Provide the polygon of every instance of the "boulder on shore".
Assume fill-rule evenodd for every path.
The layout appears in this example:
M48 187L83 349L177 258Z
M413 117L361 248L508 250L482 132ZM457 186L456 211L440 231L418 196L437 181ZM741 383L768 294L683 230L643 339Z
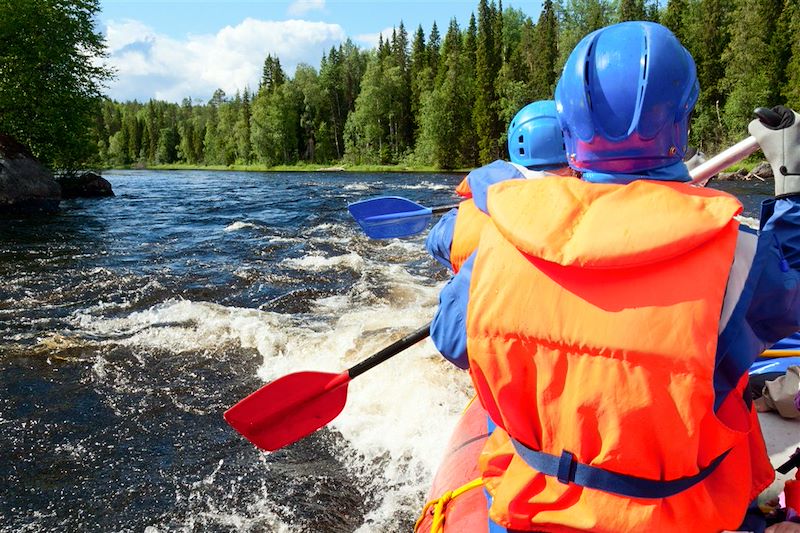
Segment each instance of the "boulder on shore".
M86 172L76 177L64 178L59 180L61 187L62 199L83 198L92 198L111 197L115 196L110 182L95 172Z
M61 188L54 178L52 172L34 158L29 149L8 135L0 134L0 213L11 214L43 212L49 213L57 210L61 197Z
M755 176L763 179L772 178L774 177L771 165L766 162L762 162L755 167L751 170L751 174Z
M754 179L762 181L773 178L772 168L768 162L761 162L751 170L741 168L734 172L722 172L717 175L716 179L719 181L750 181Z
M734 172L721 172L715 177L719 181L746 180L751 179L749 178L750 172L746 169L742 168Z

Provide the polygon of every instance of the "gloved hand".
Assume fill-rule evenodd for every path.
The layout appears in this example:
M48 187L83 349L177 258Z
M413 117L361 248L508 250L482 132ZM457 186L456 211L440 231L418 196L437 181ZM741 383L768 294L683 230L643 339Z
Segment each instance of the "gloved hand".
M772 109L773 115L769 125L765 123L763 118L754 120L748 125L748 130L756 139L769 162L773 171L775 182L775 194L777 198L800 194L800 115L794 111L783 106L777 106Z

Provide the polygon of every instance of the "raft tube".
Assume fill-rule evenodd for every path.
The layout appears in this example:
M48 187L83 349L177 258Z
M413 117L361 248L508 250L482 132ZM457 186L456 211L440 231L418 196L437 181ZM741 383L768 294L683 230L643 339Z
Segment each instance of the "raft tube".
M428 503L425 507L415 527L416 533L427 533L441 531L456 532L489 533L488 506L486 494L480 481L480 474L477 464L479 456L489 435L487 414L478 400L473 399L464 411L448 443L445 456L436 474L427 499ZM439 523L443 520L443 530Z
M478 458L490 433L488 415L477 399L473 399L464 411L451 436L446 448L447 452L435 476L427 498L427 502L415 527L415 533L463 532L478 533L492 533L506 530L488 521L488 497L480 481L480 473L477 466ZM800 343L793 338L782 341L760 357L749 370L751 375L775 372L784 372L789 365L800 365Z

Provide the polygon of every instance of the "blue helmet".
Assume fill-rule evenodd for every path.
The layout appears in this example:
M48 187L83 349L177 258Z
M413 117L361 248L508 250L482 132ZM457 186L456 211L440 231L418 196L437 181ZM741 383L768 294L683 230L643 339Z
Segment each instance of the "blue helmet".
M579 170L632 173L659 168L681 161L687 149L688 122L699 93L695 64L690 54L667 28L656 23L635 21L617 24L597 30L583 38L569 56L555 92L558 115L563 132L570 166Z
M555 101L548 100L531 103L522 108L513 118L508 128L508 148L511 161L518 164L532 169L541 170L566 166L567 162L562 132L557 118Z

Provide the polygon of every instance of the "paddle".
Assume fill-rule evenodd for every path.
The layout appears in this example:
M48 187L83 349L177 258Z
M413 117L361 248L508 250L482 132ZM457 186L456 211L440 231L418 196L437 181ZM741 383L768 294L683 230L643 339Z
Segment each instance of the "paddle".
M395 342L354 366L338 374L308 371L290 374L265 385L239 402L224 413L225 420L238 432L259 448L272 451L297 441L322 427L335 418L345 406L347 397L347 385L351 380L429 336L430 323L422 328Z
M415 235L425 230L434 214L441 214L459 206L455 205L432 208L428 208L405 198L394 196L386 196L359 201L348 205L348 210L367 236L373 239L384 239L406 237Z
M441 214L459 206L454 205L432 208L428 208L402 197L388 196L363 200L348 205L348 210L367 236L373 239L384 239L409 237L420 233L426 229L434 214ZM690 172L691 184L697 184L711 177L760 148L754 137L749 137L713 157Z

